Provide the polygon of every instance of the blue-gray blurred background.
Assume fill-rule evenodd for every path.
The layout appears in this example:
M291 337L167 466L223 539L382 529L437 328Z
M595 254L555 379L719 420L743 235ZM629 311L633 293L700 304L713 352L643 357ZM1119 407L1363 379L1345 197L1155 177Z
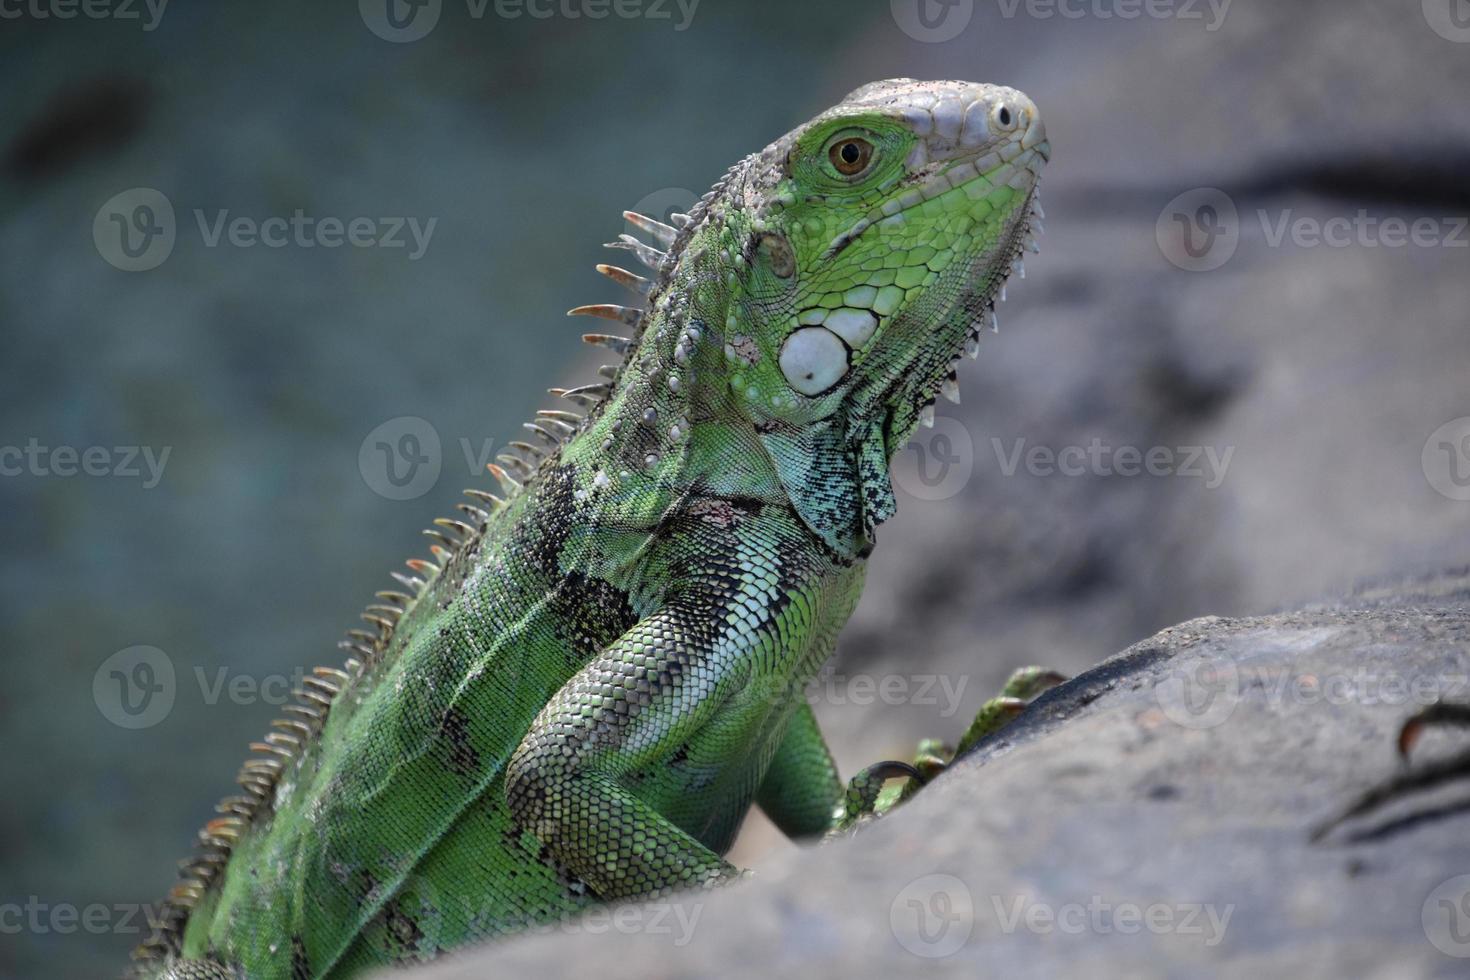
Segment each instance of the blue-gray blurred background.
M388 14L382 3L28 2L0 7L0 683L0 975L112 976L147 927L135 907L163 895L199 826L303 667L339 661L335 640L466 486L487 486L475 458L511 439L551 386L587 379L595 369L564 309L619 297L591 268L637 202L659 213L685 206L734 162L874 77L958 77L1017 85L1040 104L1056 153L1042 187L1048 232L962 384L965 401L898 462L902 513L883 531L865 595L817 706L846 769L908 752L919 735L953 735L1011 667L1034 661L1077 671L1168 624L1199 615L1255 613L1337 591L1363 578L1470 559L1470 4L1462 0L1181 0L1144 7L1121 0L846 0L842 2L445 0ZM277 248L244 237L249 228L299 212L330 240L357 219L359 245L293 237ZM379 443L421 462L413 487L395 486ZM756 867L773 834L754 824L740 851ZM908 686L886 697L860 682L890 675ZM1115 471L1154 450L1154 475ZM1066 473L1045 462L1072 447Z

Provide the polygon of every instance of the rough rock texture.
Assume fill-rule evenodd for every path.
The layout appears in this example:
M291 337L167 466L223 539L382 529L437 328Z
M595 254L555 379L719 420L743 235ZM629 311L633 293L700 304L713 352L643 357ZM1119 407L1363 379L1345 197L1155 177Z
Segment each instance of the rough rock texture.
M1397 769L1392 741L1415 704L1438 695L1470 697L1470 573L1464 572L1363 591L1341 602L1266 617L1197 619L1165 630L1046 695L1006 732L987 741L904 809L848 842L789 855L743 886L677 903L693 930L684 932L675 914L629 913L494 947L414 974L426 980L500 976L674 977L724 975L870 976L923 973L962 976L1203 976L1382 977L1465 976L1470 944L1470 780L1399 803L1312 844L1311 829L1363 789ZM1464 748L1467 738L1439 732L1421 743L1422 759Z

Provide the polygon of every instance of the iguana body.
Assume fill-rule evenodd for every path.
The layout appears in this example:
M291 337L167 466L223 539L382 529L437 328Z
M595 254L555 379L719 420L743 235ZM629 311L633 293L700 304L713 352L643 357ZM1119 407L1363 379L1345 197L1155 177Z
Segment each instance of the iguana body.
M380 593L344 670L320 670L240 775L244 794L225 801L164 909L170 929L145 951L139 972L152 977L344 977L382 963L419 959L606 901L725 881L739 872L721 858L753 801L791 836L819 835L844 818L844 789L801 690L821 666L858 598L875 527L895 509L887 466L942 391L952 394L954 359L972 345L1031 232L1034 184L1050 150L1034 105L1015 90L966 83L875 82L731 170L676 228L631 215L667 252L625 238L621 243L656 271L651 280L603 269L646 295L645 309L581 308L626 323L635 337L600 341L627 354L609 382L562 393L587 407L586 417L542 412L534 440L491 469L509 491L504 502L479 491L463 522L441 521L434 563L413 561L404 593Z

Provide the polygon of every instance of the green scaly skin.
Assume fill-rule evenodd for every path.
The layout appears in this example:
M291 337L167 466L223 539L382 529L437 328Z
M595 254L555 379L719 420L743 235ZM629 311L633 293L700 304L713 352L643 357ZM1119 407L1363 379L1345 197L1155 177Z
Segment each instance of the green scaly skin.
M655 270L651 280L604 266L609 276L647 295L642 309L595 306L574 310L625 322L634 338L590 338L626 354L610 382L560 393L587 408L586 417L542 412L534 439L490 469L508 490L504 502L478 490L462 521L440 521L434 562L412 561L404 592L384 592L346 644L354 653L342 670L320 669L239 776L243 794L225 800L163 909L167 929L141 952L140 975L156 977L347 977L381 964L418 960L611 901L727 882L740 873L722 858L752 802L793 838L818 837L873 809L882 766L844 788L803 693L857 602L876 527L895 512L888 462L954 384L954 360L973 346L1032 230L1035 180L1050 152L1035 105L1015 90L960 82L892 81L873 83L733 168L676 227L630 215L664 250L625 237L619 244Z

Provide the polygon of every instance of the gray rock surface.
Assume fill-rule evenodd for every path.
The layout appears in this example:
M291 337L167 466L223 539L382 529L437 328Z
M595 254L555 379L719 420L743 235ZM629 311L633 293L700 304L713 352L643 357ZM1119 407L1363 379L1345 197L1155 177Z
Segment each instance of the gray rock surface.
M907 806L851 840L787 855L737 887L554 930L426 968L413 976L426 980L498 976L692 977L697 976L1058 976L1463 977L1470 966L1470 780L1400 802L1312 844L1310 831L1358 793L1396 770L1394 736L1415 705L1440 696L1470 697L1470 573L1462 572L1365 590L1342 601L1264 617L1198 619L1164 630L1042 697L1013 726L986 742ZM1437 732L1422 741L1420 759L1466 748L1465 736Z

